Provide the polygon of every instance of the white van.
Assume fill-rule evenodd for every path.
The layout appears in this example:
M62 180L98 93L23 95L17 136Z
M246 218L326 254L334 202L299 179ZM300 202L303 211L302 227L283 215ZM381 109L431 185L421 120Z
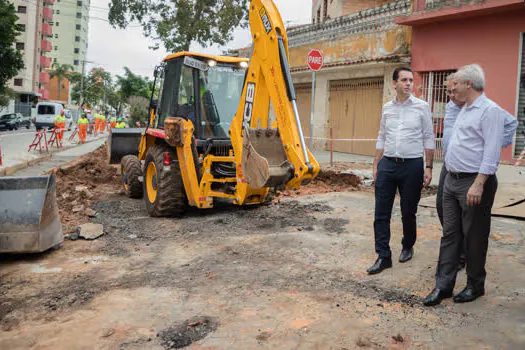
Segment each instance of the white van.
M62 104L53 102L38 102L36 109L36 115L34 123L37 129L48 128L54 128L54 123L55 117L60 114L61 110L65 108ZM73 123L71 113L66 109L64 115L66 119L66 129L70 130Z

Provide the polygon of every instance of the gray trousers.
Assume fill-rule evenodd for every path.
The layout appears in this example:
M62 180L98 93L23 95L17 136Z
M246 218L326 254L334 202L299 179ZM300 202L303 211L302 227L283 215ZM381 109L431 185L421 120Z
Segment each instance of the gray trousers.
M445 164L443 164L439 180L436 197L436 207L439 219L442 227L444 222L443 215L443 195L445 180L448 173ZM462 248L460 255L460 263L465 265L466 261L466 242Z
M486 273L485 267L491 221L491 211L498 183L495 175L489 177L485 183L480 205L467 206L466 197L468 191L475 179L475 175L457 179L448 173L445 180L443 195L443 236L441 240L438 266L436 276L436 287L445 291L450 291L454 289L462 244L466 245L467 265L466 270L468 278L466 284L478 290L484 288Z

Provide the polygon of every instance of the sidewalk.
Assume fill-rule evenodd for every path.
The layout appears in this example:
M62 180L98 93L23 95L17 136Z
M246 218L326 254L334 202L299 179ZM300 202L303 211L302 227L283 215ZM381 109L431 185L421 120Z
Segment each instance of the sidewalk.
M96 137L89 136L86 143L82 146L75 141L69 141L70 132L66 132L64 136L62 148L49 147L49 152L43 151L44 152L34 151L28 152L28 148L34 137L35 132L29 132L5 134L0 135L0 145L2 149L3 164L0 168L0 176L9 176L19 172L23 169L34 166L37 164L54 158L56 154L69 150L88 145L96 141L99 147L106 139L108 135L107 133ZM99 143L100 139L102 143Z

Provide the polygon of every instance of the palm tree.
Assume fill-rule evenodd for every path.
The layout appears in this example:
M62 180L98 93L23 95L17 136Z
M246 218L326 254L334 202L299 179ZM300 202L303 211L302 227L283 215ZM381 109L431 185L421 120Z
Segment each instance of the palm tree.
M62 100L60 98L60 93L63 79L68 79L68 78L71 74L74 68L71 65L67 64L58 64L56 61L52 66L52 70L48 73L50 73L50 78L52 78L56 77L58 81L58 100Z

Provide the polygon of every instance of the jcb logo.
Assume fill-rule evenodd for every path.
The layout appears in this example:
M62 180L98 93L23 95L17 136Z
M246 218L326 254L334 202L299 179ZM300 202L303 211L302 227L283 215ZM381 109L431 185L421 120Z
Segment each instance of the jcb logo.
M273 28L270 21L268 16L264 7L262 7L259 11L262 21L266 31L266 35L267 33L268 35Z
M251 121L253 109L253 104L256 84L254 83L248 83L247 85L245 101L244 112L244 123L249 125Z

